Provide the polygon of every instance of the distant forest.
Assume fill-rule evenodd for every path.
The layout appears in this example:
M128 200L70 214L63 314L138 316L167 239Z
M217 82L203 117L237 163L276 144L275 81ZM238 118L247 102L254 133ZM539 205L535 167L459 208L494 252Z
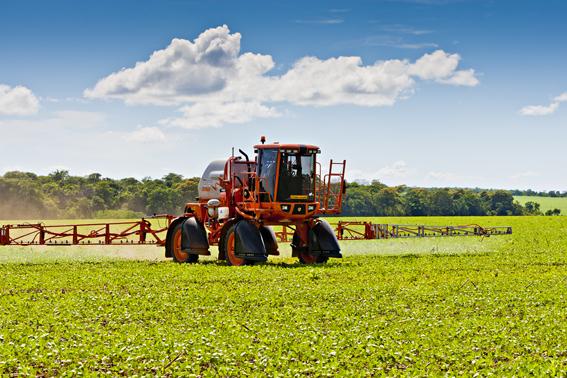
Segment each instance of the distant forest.
M8 172L0 177L0 219L111 218L133 218L145 215L165 213L178 214L182 212L185 203L196 200L199 178L185 178L178 174L170 173L160 179L145 178L140 181L134 178L112 179L102 177L98 172L82 177L70 175L68 171L60 170L45 176L20 171ZM542 215L538 204L529 202L523 206L514 200L514 195L565 197L567 193L553 192L539 193L532 191L518 191L440 188L416 188L403 186L389 187L377 181L367 185L348 183L343 206L343 215L354 216L423 216L434 215L445 216L460 215ZM546 215L559 215L560 210L548 211Z
M541 191L540 192L529 189L527 190L511 190L512 195L517 196L530 196L545 197L558 198L563 197L567 197L567 191L562 192L558 191L547 191L549 192Z

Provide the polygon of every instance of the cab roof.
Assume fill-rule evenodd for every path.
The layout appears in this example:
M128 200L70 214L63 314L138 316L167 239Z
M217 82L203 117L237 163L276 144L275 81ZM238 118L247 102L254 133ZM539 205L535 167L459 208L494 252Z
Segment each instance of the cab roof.
M314 151L316 152L320 150L318 146L313 145L301 144L293 144L268 143L264 144L259 144L254 146L254 149L269 149L292 150L299 150Z

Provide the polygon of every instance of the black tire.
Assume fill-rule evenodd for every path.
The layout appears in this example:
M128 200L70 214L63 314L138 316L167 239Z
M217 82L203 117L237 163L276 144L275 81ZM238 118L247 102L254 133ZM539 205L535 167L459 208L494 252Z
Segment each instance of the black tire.
M170 250L174 261L178 263L194 263L198 261L199 255L195 254L191 254L181 251L181 237L183 222L178 222L174 227L171 237L167 241L169 250Z
M297 255L300 263L306 265L318 264L322 264L327 263L329 258L326 256L315 256L311 255L307 252L306 252L304 248L296 247L299 243L299 237L295 232L292 241L292 251L293 255Z
M235 222L228 230L219 242L219 246L225 254L227 265L231 266L235 266L254 265L254 261L243 259L237 258L234 254L235 232L235 228L238 222Z
M327 263L329 258L325 256L321 256L321 255L316 257L314 262L308 259L309 258L302 253L300 253L298 258L301 264L309 265L318 264L323 264Z
M221 260L226 260L226 236L231 227L238 221L234 219L230 219L223 227L223 231L222 229L218 244L218 252L219 250L218 259Z

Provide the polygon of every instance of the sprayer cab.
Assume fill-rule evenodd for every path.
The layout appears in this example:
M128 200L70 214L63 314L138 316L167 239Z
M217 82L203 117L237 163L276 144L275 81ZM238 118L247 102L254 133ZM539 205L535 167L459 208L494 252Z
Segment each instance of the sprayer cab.
M235 208L235 212L243 217L251 217L268 223L293 222L304 220L322 213L339 213L344 186L344 162L340 163L341 171L334 175L320 176L321 166L317 160L317 155L321 152L318 146L310 145L272 143L254 145L255 158L251 159L240 149L241 156L229 158L225 171L223 186L231 206Z
M288 219L296 219L311 216L319 209L317 198L318 177L317 172L317 154L321 152L318 147L310 145L276 144L254 146L257 155L255 176L258 183L255 189L258 202L267 205L262 207L272 209L271 218Z

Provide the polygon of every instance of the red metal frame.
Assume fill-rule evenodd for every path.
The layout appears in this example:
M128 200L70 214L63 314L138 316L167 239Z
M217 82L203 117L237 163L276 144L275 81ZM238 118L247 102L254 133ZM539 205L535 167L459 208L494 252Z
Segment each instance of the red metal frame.
M165 219L168 225L154 228L148 220L101 223L90 223L67 225L24 224L10 225L0 226L0 245L17 245L21 246L38 245L144 245L154 245L163 246L165 242L165 233L175 216L171 215L160 215L150 219ZM506 226L500 226L484 228L478 225L441 226L419 225L400 225L376 224L366 221L340 221L331 223L339 240L362 240L421 237L483 236L512 234L512 227ZM274 231L279 242L290 242L298 225L293 224L277 225L282 229ZM220 227L211 225L208 237L211 245L217 244L220 236ZM79 230L87 227L96 227L88 232ZM122 230L111 230L117 226L124 226ZM154 239L148 240L148 235Z
M146 218L138 221L132 221L54 225L47 225L40 223L30 223L11 225L5 225L0 228L0 245L17 245L21 246L36 245L80 245L84 244L111 245L130 245L135 244L142 245L149 244L161 246L165 245L165 233L175 216L169 215L152 216L152 219L164 219L167 225L153 228L151 223ZM120 226L120 230L112 230ZM86 232L85 228L92 228Z

